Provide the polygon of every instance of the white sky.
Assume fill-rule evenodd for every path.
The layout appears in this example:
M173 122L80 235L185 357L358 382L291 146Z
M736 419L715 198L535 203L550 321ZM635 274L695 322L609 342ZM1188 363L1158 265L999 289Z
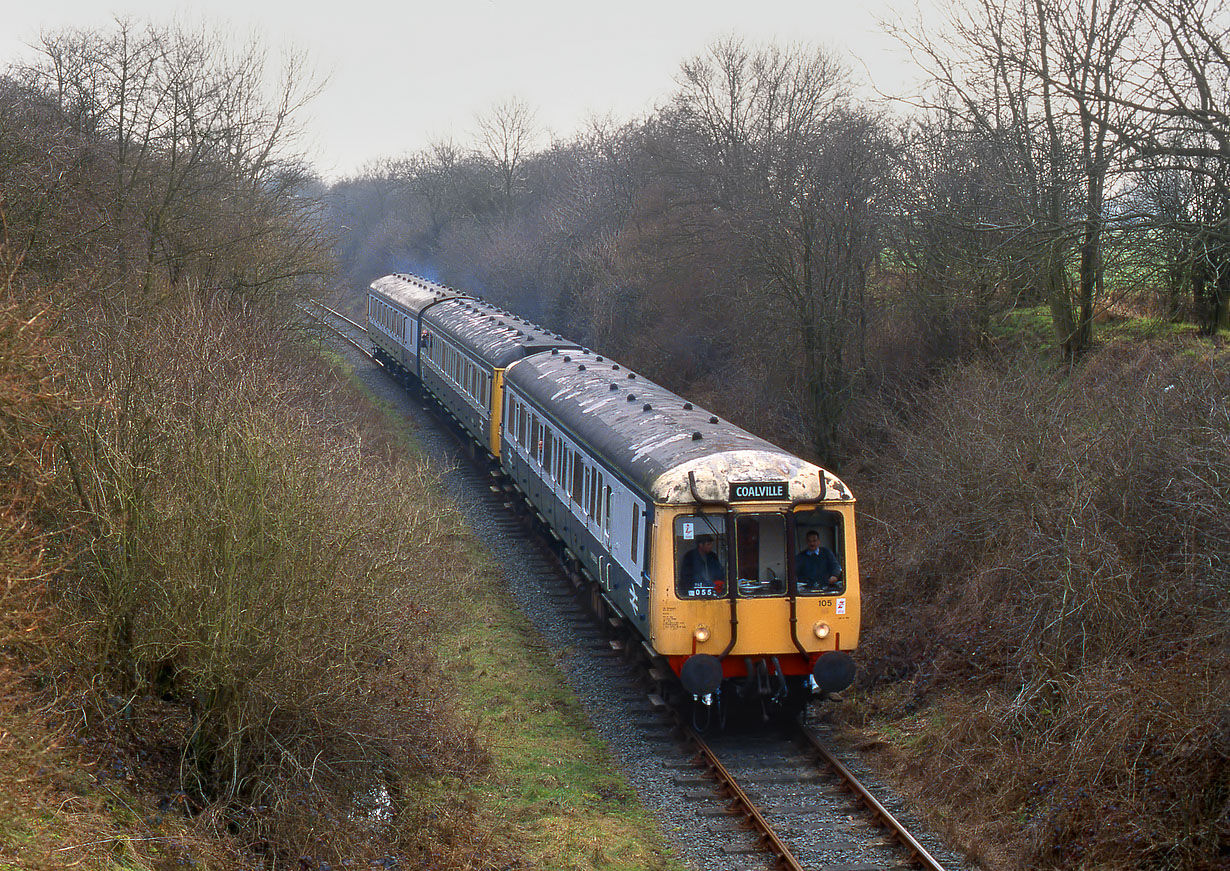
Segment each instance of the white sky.
M331 179L356 171L370 160L419 150L434 140L452 138L460 144L472 144L478 116L497 102L516 96L534 109L541 128L565 139L596 115L625 120L646 113L670 93L679 64L717 38L736 33L750 42L807 43L850 54L860 77L868 75L884 90L895 91L912 77L902 52L876 25L876 15L911 3L905 0L619 0L588 4L582 0L265 0L117 0L113 5L105 0L0 0L0 66L25 58L41 31L66 27L105 27L117 15L164 23L174 20L222 26L241 40L255 33L272 49L289 46L307 51L318 72L330 80L304 116L305 148L321 173Z

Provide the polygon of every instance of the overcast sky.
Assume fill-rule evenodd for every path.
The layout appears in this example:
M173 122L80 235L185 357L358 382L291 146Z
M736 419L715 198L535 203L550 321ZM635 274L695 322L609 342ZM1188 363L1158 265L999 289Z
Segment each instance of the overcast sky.
M221 26L241 40L254 33L273 49L289 45L306 51L328 84L304 116L307 152L322 174L331 179L353 172L374 158L402 155L445 137L467 144L473 142L477 116L498 102L516 96L533 108L542 129L565 139L596 115L625 120L648 112L670 92L679 64L719 37L738 33L750 42L809 43L849 54L860 76L870 75L881 88L894 91L910 78L909 65L891 39L880 33L875 17L910 0L622 0L597 4L574 0L328 0L211 0L207 3L169 0L44 0L40 3L6 0L0 37L0 64L25 58L41 31L66 27L105 27L117 14L164 23L176 20Z

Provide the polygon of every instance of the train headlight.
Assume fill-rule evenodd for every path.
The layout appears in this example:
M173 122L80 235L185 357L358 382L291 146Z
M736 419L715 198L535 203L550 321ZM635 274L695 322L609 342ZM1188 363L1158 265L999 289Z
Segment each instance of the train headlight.
M711 638L711 630L706 626L700 625L694 631L693 636L696 642L701 643L705 643Z
M828 637L831 631L830 626L821 620L813 625L813 632L816 638L823 640Z

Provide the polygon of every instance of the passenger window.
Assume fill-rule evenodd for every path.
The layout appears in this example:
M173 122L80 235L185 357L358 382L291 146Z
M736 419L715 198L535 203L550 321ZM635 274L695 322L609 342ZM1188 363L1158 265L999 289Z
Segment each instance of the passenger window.
M631 558L634 563L639 563L637 549L638 545L639 519L640 510L639 505L633 504L631 507L631 535L630 554Z
M572 454L573 474L572 494L574 503L584 508L583 491L583 481L584 465L579 453Z
M815 510L794 513L796 554L794 564L798 595L838 595L844 593L846 589L842 517L837 511Z
M735 520L737 571L739 595L745 597L779 596L785 594L787 585L785 519L784 515L776 514L740 514Z
M674 520L676 580L676 593L681 598L724 598L728 592L725 561L727 552L724 517L720 515L683 515Z

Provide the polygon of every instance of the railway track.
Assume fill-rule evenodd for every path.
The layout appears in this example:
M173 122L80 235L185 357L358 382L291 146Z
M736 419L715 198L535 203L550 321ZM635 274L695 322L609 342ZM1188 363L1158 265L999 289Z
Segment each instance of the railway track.
M653 747L689 816L721 845L699 867L735 871L776 868L797 871L877 871L910 867L943 871L943 866L806 727L799 723L784 729L731 730L705 736L692 728L666 699L680 692L664 670L605 610L586 584L559 556L508 480L473 462L468 442L451 426L445 426L451 442L450 457L468 492L478 495L498 535L520 544L526 568L538 578L555 577L560 583L541 587L559 621L565 626L568 644L598 662L603 681L617 692L621 728L636 730L640 739ZM365 328L318 302L302 310L371 359ZM640 660L647 668L630 668L632 660Z
M807 728L798 724L782 733L724 733L706 738L687 727L682 727L685 738L696 750L695 762L717 783L717 791L729 812L749 828L770 858L770 867L800 871L877 871L883 869L912 867L940 871L944 868Z
M315 300L307 300L301 307L302 311L341 338L370 358L370 344L367 340L366 328L346 316Z

